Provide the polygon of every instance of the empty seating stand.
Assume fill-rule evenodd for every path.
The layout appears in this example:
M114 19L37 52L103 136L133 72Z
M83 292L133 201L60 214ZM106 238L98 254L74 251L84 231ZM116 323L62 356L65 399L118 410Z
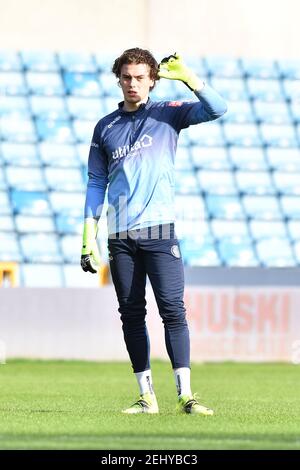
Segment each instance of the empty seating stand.
M224 57L186 57L186 62L224 97L228 104L228 112L219 120L191 127L181 132L177 150L175 183L177 228L184 264L194 266L300 266L300 62ZM0 50L0 262L7 277L6 268L12 269L12 283L16 282L15 266L19 265L18 280L23 286L98 286L99 280L82 272L79 266L82 230L82 217L87 177L87 161L90 141L95 125L100 118L115 109L123 94L110 70L115 57L105 53L91 54ZM197 100L182 83L160 79L152 93L153 100ZM103 218L99 232L99 243L106 259L106 226Z

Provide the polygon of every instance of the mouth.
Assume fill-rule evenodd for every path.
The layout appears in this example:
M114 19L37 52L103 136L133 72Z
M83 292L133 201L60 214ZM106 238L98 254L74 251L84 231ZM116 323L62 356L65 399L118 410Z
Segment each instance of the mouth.
M132 97L137 96L137 92L135 91L129 90L128 93L128 95Z

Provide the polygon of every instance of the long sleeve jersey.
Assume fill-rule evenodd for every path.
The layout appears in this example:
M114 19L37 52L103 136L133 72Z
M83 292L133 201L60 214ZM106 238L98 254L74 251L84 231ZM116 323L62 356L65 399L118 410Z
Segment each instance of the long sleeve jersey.
M123 109L123 102L119 104L119 108L99 121L95 127L90 149L88 164L88 179L85 207L85 217L92 217L98 220L101 215L107 187L108 187L108 200L107 221L109 234L129 230L134 230L175 221L174 182L175 175L174 162L178 138L181 130L189 126L216 119L223 115L227 109L226 104L222 97L206 83L201 91L194 91L199 101L193 102L168 101L154 102L149 99L134 112L128 112Z

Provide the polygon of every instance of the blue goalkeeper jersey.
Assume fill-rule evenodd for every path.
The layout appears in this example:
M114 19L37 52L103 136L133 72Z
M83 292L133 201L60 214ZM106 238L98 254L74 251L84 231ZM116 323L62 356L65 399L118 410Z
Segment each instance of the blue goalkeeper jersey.
M99 121L95 127L90 149L88 164L88 180L85 207L85 217L93 217L97 219L101 216L106 191L108 187L108 203L107 218L109 234L129 230L134 230L175 221L174 194L175 179L174 161L179 134L181 130L189 126L216 119L223 115L227 110L226 104L222 97L206 83L202 91L194 91L200 101L192 102L169 101L161 102L154 102L149 99L134 112L126 112L123 108L123 102L119 104L119 108Z

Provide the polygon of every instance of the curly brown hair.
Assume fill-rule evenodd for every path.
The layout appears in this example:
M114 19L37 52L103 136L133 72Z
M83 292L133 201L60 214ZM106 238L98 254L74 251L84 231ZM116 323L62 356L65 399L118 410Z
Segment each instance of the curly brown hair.
M158 71L158 64L151 52L145 49L137 48L132 48L124 51L119 57L115 59L112 69L112 72L117 76L115 77L120 78L121 73L121 69L124 64L145 64L149 66L150 70L150 79L154 81L154 85L149 89L151 90L153 89L157 80L159 80Z

